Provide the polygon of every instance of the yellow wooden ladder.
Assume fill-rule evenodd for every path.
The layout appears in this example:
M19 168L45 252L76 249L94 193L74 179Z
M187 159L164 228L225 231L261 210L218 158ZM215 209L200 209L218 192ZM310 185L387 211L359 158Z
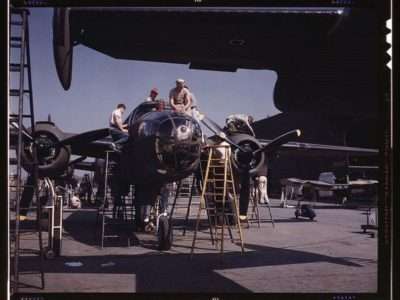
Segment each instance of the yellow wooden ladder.
M221 256L224 251L225 229L227 229L232 242L235 242L232 233L233 228L237 229L242 253L244 253L244 247L242 230L240 225L239 216L239 210L234 181L231 162L231 150L229 145L212 145L205 148L208 153L207 158L202 164L206 165L204 169L201 195L195 230L191 250L191 258L193 255L202 212L206 210L210 229L211 242L219 249Z

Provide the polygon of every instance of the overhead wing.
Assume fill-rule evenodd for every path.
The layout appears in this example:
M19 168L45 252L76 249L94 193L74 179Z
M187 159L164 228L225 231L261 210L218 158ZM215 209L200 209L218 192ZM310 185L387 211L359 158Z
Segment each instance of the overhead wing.
M223 71L235 71L239 68L252 69L267 69L276 71L278 75L274 93L274 101L277 108L282 111L302 110L307 111L319 111L324 110L329 113L342 115L369 114L375 116L378 109L378 87L376 77L378 66L375 62L379 52L376 42L379 36L379 20L374 9L331 7L172 7L95 7L89 8L76 7L72 8L56 8L54 13L53 28L54 51L57 71L64 88L68 89L71 82L73 45L81 44L115 58L185 64L194 69L203 69Z

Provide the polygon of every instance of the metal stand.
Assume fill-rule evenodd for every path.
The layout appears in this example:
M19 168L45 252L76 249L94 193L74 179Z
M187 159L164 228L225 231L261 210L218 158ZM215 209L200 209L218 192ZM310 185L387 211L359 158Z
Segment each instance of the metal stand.
M110 163L110 155L114 151L106 151L106 157L104 187L104 196L103 203L98 209L96 221L96 234L99 232L100 234L100 245L103 249L105 238L120 237L120 235L114 234L106 234L106 228L109 226L115 226L132 225L134 213L133 208L133 190L131 189L130 193L130 197L123 197L121 205L115 205L111 195L111 191L109 187L109 180L112 175L112 166ZM129 234L127 234L128 248L131 243ZM130 200L129 204L126 202ZM132 229L130 232L134 230ZM99 231L100 226L100 233Z
M190 208L191 208L193 198L196 188L197 184L197 180L195 176L193 176L192 182L191 184L189 200L185 217L183 233L182 233L184 237L186 233L186 229L189 225Z
M40 267L41 289L45 287L43 264L43 250L42 233L40 229L40 218L42 210L38 195L38 165L36 153L36 146L32 139L35 137L35 127L30 60L28 20L29 11L26 9L16 9L12 8L10 12L10 62L9 67L10 73L16 73L19 77L19 84L17 88L11 88L9 91L9 101L10 112L9 116L10 128L10 133L17 136L16 147L10 149L15 150L16 156L10 163L16 164L16 186L8 186L15 189L15 204L10 203L10 208L14 208L15 216L15 226L11 233L10 244L13 249L10 253L13 261L11 268L12 292L17 293L19 286L19 259L21 254L26 253L33 253L38 255L40 260ZM32 229L25 229L21 228L20 219L21 221L20 211L21 189L31 189L32 193L36 195L36 226ZM22 185L22 168L21 153L26 150L21 146L27 139L31 144L31 154L33 159L33 163L30 167L31 172L28 184ZM21 231L34 233L38 235L39 250L21 249L20 240ZM24 105L25 95L29 95L29 113L24 113ZM29 133L25 128L24 120L28 121L31 128ZM27 87L25 87L25 76L27 76ZM17 98L18 102L14 103Z
M244 248L242 231L239 219L239 213L238 200L236 194L231 163L231 151L230 146L220 146L208 146L206 150L208 150L208 155L203 184L196 224L191 250L191 258L193 255L197 236L197 232L199 228L201 213L206 210L210 227L210 232L211 240L222 255L224 251L225 227L227 227L231 242L234 242L232 230L235 226L238 232L242 255L244 252Z
M261 191L260 191L258 186L256 185L255 184L254 189L254 190L250 198L251 204L252 204L252 208L249 219L255 219L257 222L259 229L260 227L260 218L259 207L258 203L260 202L261 196ZM267 206L270 218L269 221L271 221L273 228L275 228L274 220L272 214L271 209L269 204L269 200L267 197L268 202L265 202L266 207Z
M364 233L370 234L371 237L375 237L375 232L368 231L371 230L378 230L378 216L376 203L374 203L375 205L367 206L364 214L366 215L366 224L362 224L361 227ZM373 218L371 217L372 213L374 217ZM371 211L374 210L374 212Z
M179 181L177 187L175 194L174 200L172 206L170 216L170 221L172 221L173 213L174 215L175 208L179 208L176 205L178 201L178 199L184 198L188 198L188 203L186 207L185 219L184 220L183 231L182 235L185 236L187 227L189 222L190 209L195 189L195 180L196 180L195 176L192 175Z

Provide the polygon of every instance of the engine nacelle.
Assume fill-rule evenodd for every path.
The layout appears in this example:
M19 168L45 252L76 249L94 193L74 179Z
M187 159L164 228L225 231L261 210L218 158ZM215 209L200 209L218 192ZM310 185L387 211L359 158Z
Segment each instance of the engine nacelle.
M265 163L265 154L261 151L254 155L251 153L263 147L262 146L256 138L246 134L233 134L228 137L238 145L245 150L248 150L248 153L240 151L239 149L233 149L232 153L233 157L232 163L234 168L240 173L249 171L250 175L255 175L262 168Z
M35 126L35 133L33 142L26 139L23 141L21 157L22 165L27 172L32 173L34 160L33 153L33 144L35 142L38 160L38 172L40 177L52 177L62 175L67 170L71 152L69 146L62 145L58 142L64 137L62 131L51 122L37 122ZM27 131L31 132L31 128Z

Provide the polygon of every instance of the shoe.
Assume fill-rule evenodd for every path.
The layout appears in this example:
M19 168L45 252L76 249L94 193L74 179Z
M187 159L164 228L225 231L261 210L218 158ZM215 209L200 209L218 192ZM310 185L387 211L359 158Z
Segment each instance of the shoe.
M27 220L27 216L23 215L20 215L17 217L19 221L23 221Z
M149 223L145 224L144 231L147 233L153 232L155 228L155 225L151 222L147 222Z

